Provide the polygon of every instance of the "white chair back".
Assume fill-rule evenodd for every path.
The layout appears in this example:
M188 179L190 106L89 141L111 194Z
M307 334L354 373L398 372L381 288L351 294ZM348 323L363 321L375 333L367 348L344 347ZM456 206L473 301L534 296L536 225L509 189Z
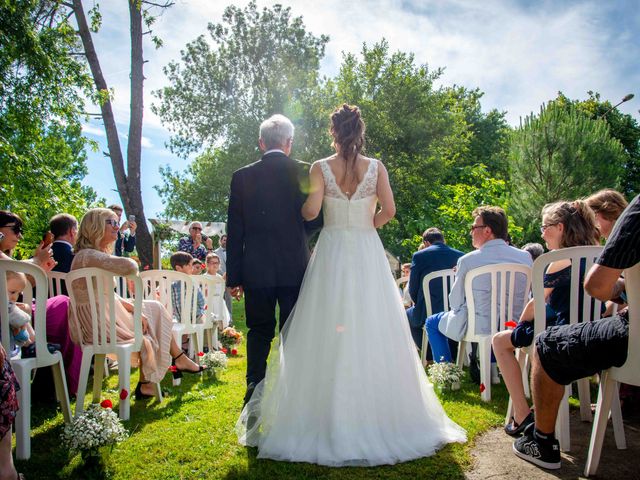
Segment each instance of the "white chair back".
M537 258L533 266L533 275L532 284L534 300L534 331L536 335L540 333L546 329L546 305L544 293L544 275L550 263L568 259L571 263L570 307L569 318L570 325L576 323L580 320L587 321L600 318L601 302L587 294L583 287L584 277L599 256L602 251L603 246L581 246L560 249L546 253ZM569 385L566 389L565 398L560 407L556 427L556 434L562 451L570 451L569 407L568 398L571 394L571 388ZM582 379L577 382L579 391L581 420L586 421L592 420L589 384L588 379Z
M66 277L66 272L49 271L47 273L49 289L49 298L59 295L67 295L65 279Z
M449 294L454 281L455 273L453 269L444 269L429 273L423 278L422 285L426 309L426 318L434 314L433 308L431 294L430 290L432 283L441 283L442 291L442 300L445 312L450 309ZM428 336L426 332L426 328L423 324L423 334L421 352L421 360L424 366L426 364L426 359L428 344Z
M483 266L470 270L465 277L465 295L468 312L468 321L466 333L459 346L457 364L462 366L465 353L464 342L477 342L480 367L481 384L484 388L481 393L482 400L491 401L491 339L497 332L505 329L505 322L519 318L531 287L531 268L527 265L511 263L502 263ZM475 280L488 275L490 276L490 310L489 315L490 333L476 333L476 298L474 297L473 286Z
M57 351L52 353L48 350L46 332L46 306L48 287L46 274L40 267L28 262L0 259L0 331L5 351L10 352L10 346L11 332L8 320L8 305L6 275L7 271L21 272L31 277L35 284L35 315L33 324L35 332L35 358L26 358L14 357L10 361L21 387L18 393L19 408L15 422L16 438L16 458L21 459L29 459L31 452L30 436L31 432L31 372L38 368L51 366L57 398L59 402L65 422L72 420L63 361L61 353ZM34 298L31 282L27 281L26 287L23 293L23 302L30 306Z
M192 276L184 273L170 270L148 270L140 273L140 277L142 281L143 299L160 301L163 305L171 314L174 320L184 325L191 325L193 316L192 311L194 289ZM172 285L177 282L180 285L179 312L175 312L172 300Z

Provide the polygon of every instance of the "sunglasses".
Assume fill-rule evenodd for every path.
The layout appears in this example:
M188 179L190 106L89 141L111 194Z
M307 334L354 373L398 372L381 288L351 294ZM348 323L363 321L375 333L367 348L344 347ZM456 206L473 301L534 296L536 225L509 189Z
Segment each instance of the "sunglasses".
M104 223L113 227L119 227L118 221L113 219L106 219Z
M196 230L200 231L203 229L200 227L191 227L192 230Z
M23 233L23 231L22 226L21 226L17 224L13 224L9 225L4 225L3 228L10 228L13 232L15 235L19 235Z

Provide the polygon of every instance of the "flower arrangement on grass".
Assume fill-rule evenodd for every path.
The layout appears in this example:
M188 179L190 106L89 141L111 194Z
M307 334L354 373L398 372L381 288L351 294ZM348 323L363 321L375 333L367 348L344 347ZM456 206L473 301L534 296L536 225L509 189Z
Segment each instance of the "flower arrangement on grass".
M201 364L207 367L205 371L207 374L215 377L219 371L226 369L228 361L227 356L224 352L220 351L211 351L204 354L201 358Z
M92 404L82 413L65 426L61 436L62 443L71 451L80 452L83 457L96 455L99 447L113 445L126 439L127 433L118 416L112 409L112 402L106 399L100 404Z
M234 347L241 343L243 339L243 334L232 327L226 327L219 336L219 340L223 347L222 351L225 353L229 353L234 356L237 355L237 349Z
M458 390L460 387L460 382L463 375L463 371L457 364L442 361L439 363L434 363L428 367L428 375L431 381L440 388L443 389Z

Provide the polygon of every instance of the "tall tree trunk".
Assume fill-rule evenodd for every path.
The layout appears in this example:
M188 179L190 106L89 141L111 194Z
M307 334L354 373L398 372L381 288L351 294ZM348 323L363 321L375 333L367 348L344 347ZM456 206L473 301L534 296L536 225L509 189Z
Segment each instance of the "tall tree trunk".
M125 172L124 161L111 102L108 96L108 87L100 66L100 62L92 40L91 34L81 0L73 0L72 6L85 53L97 90L104 96L100 106L106 133L110 159L119 194L126 213L135 215L138 228L136 233L137 239L137 250L143 267L152 264L153 257L151 237L147 227L142 199L140 175L143 102L143 64L141 3L137 0L129 0L131 32L131 90L130 121L127 154L127 171Z

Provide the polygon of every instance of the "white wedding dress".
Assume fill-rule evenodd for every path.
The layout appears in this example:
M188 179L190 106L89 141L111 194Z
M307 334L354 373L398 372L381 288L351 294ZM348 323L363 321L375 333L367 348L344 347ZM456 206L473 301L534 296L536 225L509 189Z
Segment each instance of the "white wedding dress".
M333 466L367 466L396 463L431 455L446 443L467 441L465 431L447 417L424 372L411 336L406 315L381 242L373 225L373 219L377 204L376 192L378 161L372 160L364 177L351 199L341 192L328 163L321 161L325 185L323 209L324 225L306 272L297 303L271 353L266 378L259 383L250 401L244 408L236 427L240 444L259 447L258 457Z

